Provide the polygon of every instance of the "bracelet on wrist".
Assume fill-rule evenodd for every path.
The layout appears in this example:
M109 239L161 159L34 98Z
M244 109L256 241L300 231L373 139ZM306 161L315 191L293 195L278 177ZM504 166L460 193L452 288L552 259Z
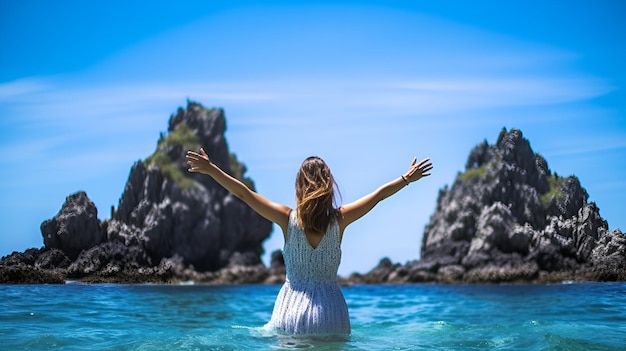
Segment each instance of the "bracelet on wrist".
M401 175L402 180L404 181L406 185L404 186L408 186L410 184L406 177L403 175Z

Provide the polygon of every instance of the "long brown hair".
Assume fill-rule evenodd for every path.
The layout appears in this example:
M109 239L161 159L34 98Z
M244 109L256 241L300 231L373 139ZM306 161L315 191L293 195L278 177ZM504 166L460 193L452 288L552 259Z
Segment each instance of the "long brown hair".
M316 156L312 156L304 160L300 168L296 177L296 192L297 220L299 225L306 231L320 232L324 234L332 220L336 217L337 212L335 198L335 193L336 183L328 166L322 159Z

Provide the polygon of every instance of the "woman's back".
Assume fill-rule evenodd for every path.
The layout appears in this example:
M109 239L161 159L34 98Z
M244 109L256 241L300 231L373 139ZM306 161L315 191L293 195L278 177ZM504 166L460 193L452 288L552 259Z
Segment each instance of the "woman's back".
M341 252L339 226L336 220L332 220L326 232L315 247L310 242L303 230L296 223L296 211L292 211L289 222L287 239L283 249L283 253L287 274L287 279L294 284L304 282L335 282L337 277L337 273L341 258Z

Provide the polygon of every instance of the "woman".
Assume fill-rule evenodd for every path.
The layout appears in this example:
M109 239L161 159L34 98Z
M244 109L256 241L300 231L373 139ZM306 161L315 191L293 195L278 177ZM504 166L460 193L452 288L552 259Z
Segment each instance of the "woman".
M288 333L299 334L350 334L350 324L346 302L336 281L337 273L341 257L341 241L346 227L369 212L378 202L394 194L404 187L421 178L429 175L433 165L428 158L418 163L414 157L407 172L360 199L347 205L336 208L334 190L336 184L329 168L320 157L308 157L301 166L296 177L296 209L270 201L252 190L214 165L204 150L200 149L199 153L187 151L187 162L190 166L189 171L207 174L261 215L281 227L285 241L283 252L286 268L286 281L279 292L268 326Z

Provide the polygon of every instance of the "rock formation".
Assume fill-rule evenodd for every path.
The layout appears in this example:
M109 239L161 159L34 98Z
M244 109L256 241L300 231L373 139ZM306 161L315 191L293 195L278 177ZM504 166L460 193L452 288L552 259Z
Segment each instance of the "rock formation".
M168 135L160 138L156 152L146 160L134 164L117 209L107 224L107 240L123 240L126 244L137 243L144 248L153 262L157 262L166 257L181 256L186 265L193 265L198 271L213 271L228 265L230 257L236 253L251 253L253 264L259 264L262 251L262 241L270 235L271 223L260 216L206 175L188 173L185 155L187 150L198 150L201 145L215 164L227 172L239 178L253 188L253 182L242 177L245 169L228 150L224 135L226 126L223 111L219 109L208 110L195 103L189 103L187 110L180 109L170 118Z
M206 175L188 173L185 155L187 150L197 150L202 146L210 156L212 162L254 189L253 181L244 177L246 169L229 150L224 135L226 127L223 109L207 109L196 103L188 102L187 109L180 108L169 120L168 132L161 135L155 152L145 160L135 162L117 208L112 208L110 218L101 222L97 217L97 209L84 191L69 195L57 216L42 223L41 228L45 247L7 256L0 263L0 282L59 282L60 278L96 281L153 281L192 280L228 282L229 277L238 282L260 282L271 274L270 270L262 265L260 257L263 252L262 242L270 235L272 225Z
M226 191L208 176L188 173L184 155L187 150L204 147L213 162L254 189L253 181L244 177L246 169L229 151L224 135L225 121L222 109L207 109L190 101L188 106L170 117L168 133L160 136L155 154L134 164L117 208L112 208L110 218L101 222L97 217L97 210L84 191L69 195L57 216L42 223L41 230L45 247L13 253L0 259L0 283L62 283L69 279L91 282L163 282L192 281L218 283L279 283L285 280L285 266L280 250L273 253L270 268L261 263L262 241L270 235L271 224ZM546 160L534 152L520 130L503 128L494 146L483 141L471 151L463 172L458 174L453 185L440 190L435 210L423 234L421 259L401 265L384 258L375 269L365 275L354 274L342 282L380 283L385 282L546 282L566 280L626 280L626 236L618 229L610 231L596 204L588 201L588 194L575 176L562 177L551 171Z
M421 260L410 262L405 265L394 265L384 259L369 275L356 277L366 281L399 281L484 282L547 281L570 279L601 280L626 280L626 236L619 230L609 231L607 222L600 216L599 209L594 202L588 202L588 194L575 176L562 177L550 171L546 159L534 152L520 130L502 129L495 145L490 145L485 141L474 148L468 157L464 172L459 174L451 187L446 186L440 190L435 211L425 229L422 241Z
M73 260L83 251L97 245L104 241L104 231L102 230L100 221L97 216L98 213L95 205L87 196L85 192L79 192L67 197L60 212L52 219L44 221L41 225L41 232L43 236L44 244L46 248L55 248L60 250Z

